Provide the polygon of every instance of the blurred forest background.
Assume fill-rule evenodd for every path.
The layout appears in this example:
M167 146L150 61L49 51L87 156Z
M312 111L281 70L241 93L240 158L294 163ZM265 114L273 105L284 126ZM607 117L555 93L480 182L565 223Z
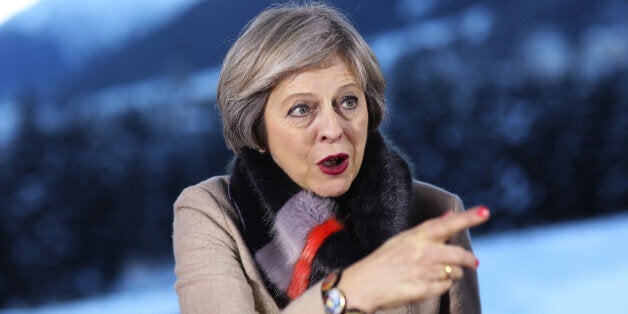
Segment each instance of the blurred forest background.
M103 292L110 288L125 261L136 259L152 261L171 260L172 204L182 188L223 172L232 155L225 147L214 102L216 82L222 57L245 23L271 1L104 1L44 0L0 27L0 307L27 305ZM388 81L388 101L391 115L382 129L414 162L415 177L458 193L467 205L488 204L494 213L490 223L472 232L479 234L597 216L628 210L628 2L620 0L557 0L535 1L493 0L424 0L358 1L330 1L347 13L377 54Z

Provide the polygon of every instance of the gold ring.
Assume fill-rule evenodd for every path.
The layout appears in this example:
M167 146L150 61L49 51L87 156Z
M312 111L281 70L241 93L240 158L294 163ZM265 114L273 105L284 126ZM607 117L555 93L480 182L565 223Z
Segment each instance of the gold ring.
M444 266L444 270L446 274L445 280L446 278L447 280L451 279L451 275L453 271L453 269L450 265L446 265Z

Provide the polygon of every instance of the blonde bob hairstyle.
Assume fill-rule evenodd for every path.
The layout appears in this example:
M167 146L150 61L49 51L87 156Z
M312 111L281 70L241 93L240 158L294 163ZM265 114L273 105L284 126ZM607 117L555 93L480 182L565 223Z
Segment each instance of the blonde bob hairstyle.
M370 131L377 128L385 116L386 110L384 95L385 81L378 63L372 51L365 41L343 15L335 9L325 4L314 3L305 5L289 4L269 7L248 23L225 57L217 88L217 104L222 116L223 132L227 146L238 155L246 147L256 150L265 150L266 136L263 120L263 111L270 91L284 78L298 70L318 64L333 56L340 56L355 73L359 80L367 101Z

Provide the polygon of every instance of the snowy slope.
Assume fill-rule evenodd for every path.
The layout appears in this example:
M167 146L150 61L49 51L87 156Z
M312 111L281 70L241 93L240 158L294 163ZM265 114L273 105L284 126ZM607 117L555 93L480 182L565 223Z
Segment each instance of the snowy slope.
M628 213L585 222L565 224L519 232L497 234L474 239L475 251L481 262L479 273L483 312L487 314L600 313L628 313L628 299L623 295L628 281L628 252L625 248L625 243L628 238ZM63 303L30 309L15 309L0 311L7 314L45 314L62 313L66 314L149 313L155 314L178 313L177 299L173 287L174 277L171 264L154 267L146 267L136 264L129 267L116 292L112 294L75 302Z
M584 222L561 225L515 233L489 236L474 241L476 253L481 262L479 274L484 313L610 313L628 313L628 299L625 295L625 290L628 286L628 250L626 244L628 237L628 213Z
M171 0L165 1L135 0L131 1L123 0L94 1L72 0L43 0L30 9L3 24L0 30L4 31L8 30L39 37L45 37L59 44L62 55L67 62L75 62L101 49L110 49L133 37L142 35L200 0Z
M40 2L0 26L0 93L0 99L13 97L17 92L34 91L44 97L50 97L56 93L60 82L64 82L83 66L97 59L101 58L152 32L188 9L201 0L171 0L161 1L139 0L128 1L124 0L93 1L71 0L41 0Z

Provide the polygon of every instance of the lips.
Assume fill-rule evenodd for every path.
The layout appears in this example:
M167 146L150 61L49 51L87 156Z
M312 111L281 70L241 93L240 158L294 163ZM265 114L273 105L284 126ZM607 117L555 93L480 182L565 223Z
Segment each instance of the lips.
M348 167L349 163L349 155L345 153L339 153L341 154L331 155L326 157L317 163L317 164L322 172L329 175L339 175L343 173Z

